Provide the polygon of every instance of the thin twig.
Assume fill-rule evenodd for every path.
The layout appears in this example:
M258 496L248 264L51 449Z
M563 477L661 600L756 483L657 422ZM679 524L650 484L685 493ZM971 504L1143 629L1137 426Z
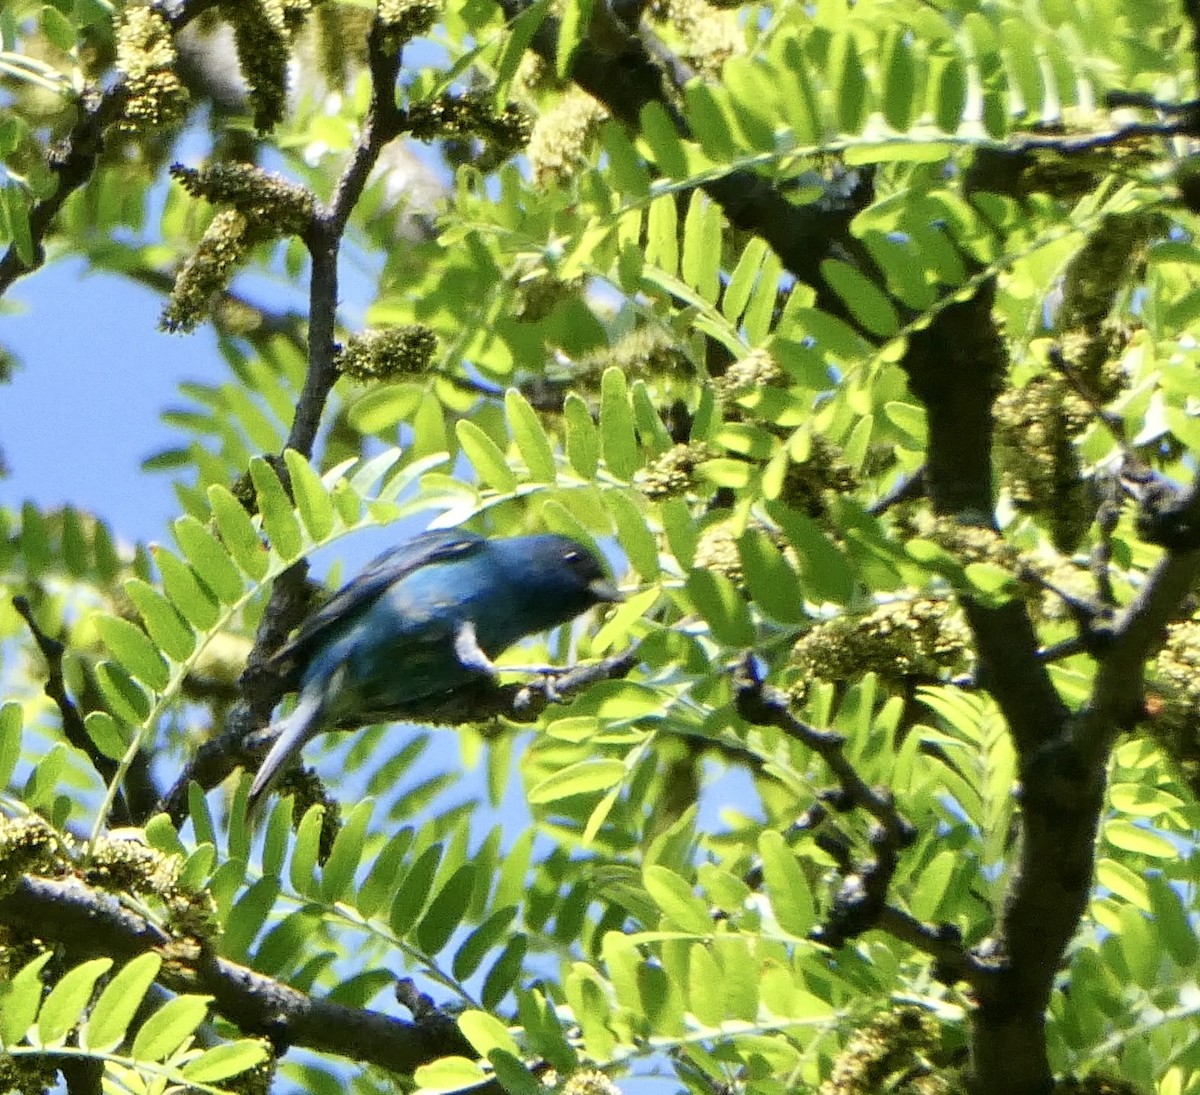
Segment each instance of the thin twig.
M750 723L777 727L818 754L831 770L849 806L863 809L883 827L889 840L898 848L908 847L916 838L916 829L897 811L891 790L871 788L861 777L844 754L845 738L840 734L815 728L794 716L785 693L765 683L761 678L753 655L748 655L735 674L734 682L736 707L740 716Z
M64 734L68 742L87 757L104 782L111 780L117 769L117 763L99 750L88 733L82 715L67 690L63 672L63 659L66 648L62 642L47 635L36 622L30 602L23 594L12 597L12 605L25 622L47 666L47 675L43 690L58 708ZM120 824L128 824L128 811L123 799L118 807Z

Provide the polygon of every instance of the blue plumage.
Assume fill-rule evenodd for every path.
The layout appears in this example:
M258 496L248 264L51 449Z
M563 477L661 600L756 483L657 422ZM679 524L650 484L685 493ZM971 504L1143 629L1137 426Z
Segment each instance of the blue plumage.
M380 555L307 621L273 661L299 693L295 710L279 723L279 734L256 775L248 799L251 810L305 743L324 730L400 716L404 707L495 673L491 659L524 636L558 626L598 603L622 599L593 553L567 537L547 534L494 540L453 528L425 533Z

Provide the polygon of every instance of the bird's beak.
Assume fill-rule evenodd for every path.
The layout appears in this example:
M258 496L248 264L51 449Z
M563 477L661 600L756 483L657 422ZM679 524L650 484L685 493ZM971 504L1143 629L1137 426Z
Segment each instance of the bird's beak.
M619 603L624 601L624 596L611 580L604 578L598 578L591 581L587 587L592 596L598 601L602 602Z

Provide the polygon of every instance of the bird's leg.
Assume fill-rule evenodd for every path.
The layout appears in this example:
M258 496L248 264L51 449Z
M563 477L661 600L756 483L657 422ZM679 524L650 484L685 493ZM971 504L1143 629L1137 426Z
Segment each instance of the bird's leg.
M495 677L501 672L536 675L546 678L545 683L547 698L552 700L557 698L550 679L563 673L563 668L546 665L536 666L517 666L509 665L497 666L479 646L475 624L471 621L464 621L457 630L454 642L455 653L460 663L466 668L475 670Z

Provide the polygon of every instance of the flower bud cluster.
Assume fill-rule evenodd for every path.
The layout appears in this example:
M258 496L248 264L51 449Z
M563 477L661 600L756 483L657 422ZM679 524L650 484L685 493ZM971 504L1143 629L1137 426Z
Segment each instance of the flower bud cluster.
M796 690L802 696L813 679L844 683L872 670L892 686L911 680L937 681L946 671L965 670L970 658L970 633L950 600L927 597L888 602L859 618L845 616L817 624L794 644L791 663L799 673Z
M539 115L532 128L527 153L537 184L543 186L563 183L585 166L594 140L601 125L609 116L607 110L594 98L578 88L572 88L564 93L549 109Z
M437 347L437 338L431 330L420 323L406 326L366 331L349 339L345 347L338 352L335 363L340 372L362 383L372 383L401 376L419 375L427 370Z
M469 92L462 95L446 94L428 102L413 103L408 109L408 131L418 140L478 137L491 147L493 151L506 155L522 147L529 141L532 125L530 117L524 108L512 103L497 112L489 92Z
M116 25L116 68L124 74L128 95L118 126L128 132L150 132L182 121L189 96L175 70L177 54L168 19L148 4L132 3L125 8Z
M648 467L640 484L641 489L649 498L659 500L684 494L694 485L693 473L699 464L710 458L711 453L704 443L693 442L677 444L661 456Z
M441 13L441 5L433 0L379 0L377 8L377 18L394 46L399 46L425 33L432 28Z

